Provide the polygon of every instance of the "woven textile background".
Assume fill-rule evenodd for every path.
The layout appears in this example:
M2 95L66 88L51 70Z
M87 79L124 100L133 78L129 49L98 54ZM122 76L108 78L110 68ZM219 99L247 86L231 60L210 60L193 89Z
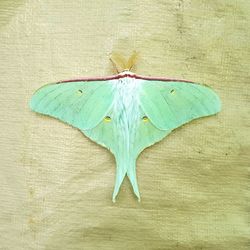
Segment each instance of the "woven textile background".
M150 250L245 250L250 248L250 186L248 173L250 160L249 108L250 50L250 1L244 0L147 0L143 1L103 0L90 1L84 0L0 0L0 136L0 250L119 250L141 249ZM220 96L223 104L222 112L215 116L194 121L176 130L159 143L145 150L137 161L138 180L142 198L141 204L135 198L128 180L124 181L116 203L111 202L115 173L115 161L110 152L89 140L77 130L57 120L31 112L28 105L32 93L38 88L47 83L79 76L103 76L115 73L108 57L112 51L121 52L128 57L135 50L141 54L135 70L137 74L183 78L210 85Z

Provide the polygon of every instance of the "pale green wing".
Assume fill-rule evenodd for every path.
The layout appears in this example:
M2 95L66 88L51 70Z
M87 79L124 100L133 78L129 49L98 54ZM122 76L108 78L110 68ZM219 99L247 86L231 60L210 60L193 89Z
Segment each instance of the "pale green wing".
M112 105L114 95L113 80L108 81L88 81L84 82L80 81L46 85L36 91L32 97L30 104L31 109L34 111L57 118L73 126L82 130L93 128L102 120L109 111Z
M172 130L194 119L215 114L220 111L221 107L220 100L217 94L210 88L202 85L186 82L153 81L144 81L141 89L140 98L140 102L142 109L156 127L162 130Z

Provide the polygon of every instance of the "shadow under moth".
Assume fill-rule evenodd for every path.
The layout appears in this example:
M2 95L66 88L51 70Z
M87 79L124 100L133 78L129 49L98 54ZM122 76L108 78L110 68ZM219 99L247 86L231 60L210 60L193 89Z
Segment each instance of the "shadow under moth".
M31 109L36 112L57 118L79 129L85 135L97 143L109 149L115 157L116 163L116 173L115 184L112 199L114 203L120 187L125 176L127 175L133 188L134 193L140 202L140 195L136 175L136 160L140 153L146 148L161 140L173 130L190 121L198 118L213 115L220 111L221 107L220 100L218 96L211 88L191 81L156 77L150 77L137 75L130 71L135 63L136 57L134 53L127 62L121 56L115 55L110 58L116 67L118 74L113 76L72 79L46 85L37 90L32 97L30 104ZM122 68L119 72L118 68Z

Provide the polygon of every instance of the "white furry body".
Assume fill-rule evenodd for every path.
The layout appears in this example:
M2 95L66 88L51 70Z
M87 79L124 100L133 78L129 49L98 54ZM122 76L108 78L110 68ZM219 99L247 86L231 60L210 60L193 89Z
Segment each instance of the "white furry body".
M113 105L113 110L111 116L114 123L113 129L115 130L118 137L116 139L119 143L116 152L114 152L116 158L117 164L117 170L115 190L113 196L113 201L119 190L119 188L126 174L127 174L130 180L133 184L134 190L140 200L139 192L136 179L135 164L136 158L134 154L134 147L136 135L141 119L140 103L139 102L140 80L132 78L127 77L116 80L117 82L115 87L116 91L115 97Z

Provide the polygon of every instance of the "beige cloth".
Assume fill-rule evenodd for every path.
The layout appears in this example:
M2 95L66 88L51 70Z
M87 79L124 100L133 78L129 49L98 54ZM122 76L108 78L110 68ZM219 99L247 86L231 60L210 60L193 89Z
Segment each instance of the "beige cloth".
M76 250L80 249L123 250L135 249L156 250L190 249L237 250L249 249L250 228L249 223L249 178L247 174L249 163L250 138L249 133L249 47L250 35L249 31L250 1L242 0L191 1L175 0L148 0L144 1L102 0L93 1L81 0L68 1L60 0L26 0L20 1L0 0L0 53L1 57L0 76L1 147L0 170L0 250ZM123 183L117 202L113 205L111 198L114 183L115 163L111 153L87 139L77 130L55 119L33 113L27 105L33 92L42 85L51 82L78 76L105 76L114 72L108 55L113 51L123 52L128 57L134 49L139 51L141 56L136 68L136 73L145 75L178 77L208 84L215 89L222 99L223 109L219 115L194 121L178 129L162 141L144 151L138 159L137 169L142 201L138 204L127 179Z

